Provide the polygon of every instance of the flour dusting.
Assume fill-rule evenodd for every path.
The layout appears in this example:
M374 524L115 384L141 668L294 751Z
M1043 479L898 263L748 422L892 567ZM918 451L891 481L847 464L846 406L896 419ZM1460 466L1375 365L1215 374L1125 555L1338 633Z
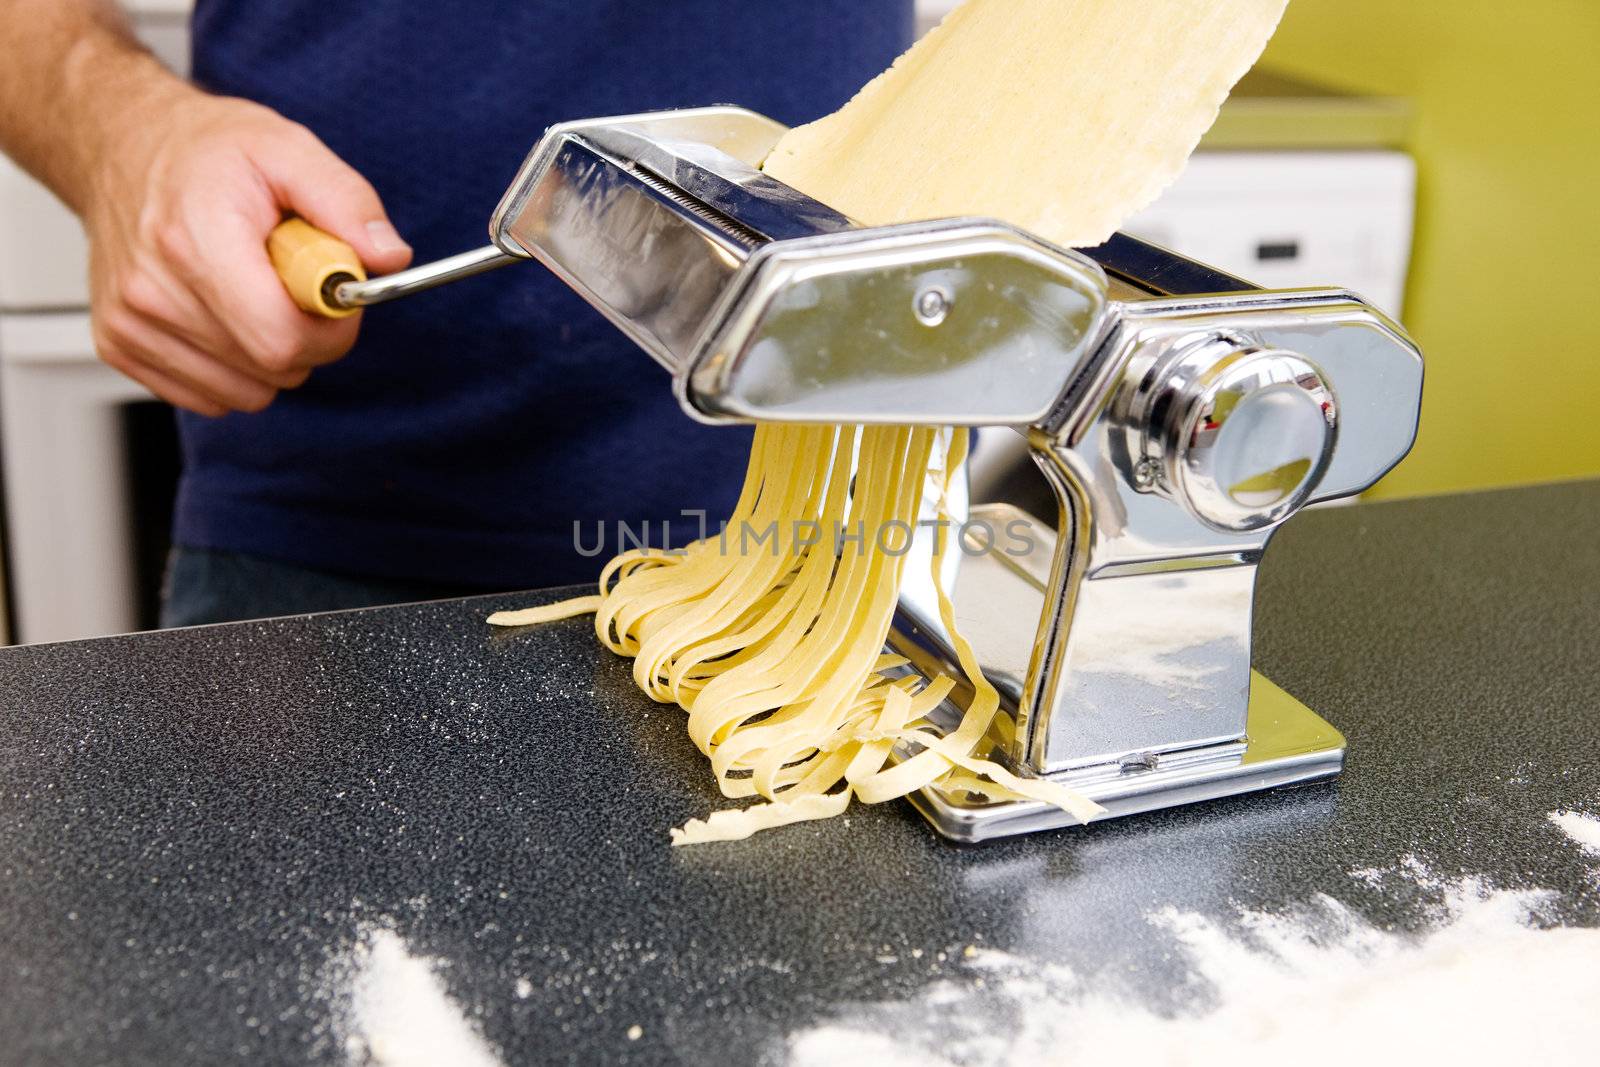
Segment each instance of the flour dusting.
M1443 879L1410 855L1394 867L1351 872L1352 880L1371 888L1409 884L1425 889L1436 900L1425 935L1406 935L1375 926L1333 896L1322 895L1284 914L1240 910L1229 924L1169 907L1148 914L1147 921L1187 966L1186 1007L1165 1015L1105 985L1090 985L1068 969L986 949L961 959L962 979L936 982L913 1001L862 1005L829 1024L791 1035L788 1046L792 1067L839 1065L962 1067L1092 1063L1113 1060L1181 1065L1350 1064L1352 1057L1373 1062L1592 1064L1600 1026L1600 929L1540 927L1540 908L1555 895L1543 890L1496 890L1477 878ZM1582 844L1600 829L1600 821L1560 812L1550 818Z
M1593 816L1570 810L1562 810L1550 814L1548 818L1570 838L1587 852L1600 856L1600 817Z
M368 926L363 928L362 939L340 969L348 983L347 1017L343 1020L345 1050L351 1067L429 1067L445 1063L458 1067L503 1067L502 1061L447 991L438 974L439 961L413 955L402 938L388 927Z

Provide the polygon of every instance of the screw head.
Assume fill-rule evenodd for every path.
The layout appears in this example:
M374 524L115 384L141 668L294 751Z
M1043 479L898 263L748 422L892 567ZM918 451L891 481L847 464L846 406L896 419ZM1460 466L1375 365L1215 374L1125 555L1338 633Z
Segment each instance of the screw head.
M918 292L914 304L915 315L924 326L935 327L940 325L948 315L952 304L952 299L949 293L939 286L930 286Z

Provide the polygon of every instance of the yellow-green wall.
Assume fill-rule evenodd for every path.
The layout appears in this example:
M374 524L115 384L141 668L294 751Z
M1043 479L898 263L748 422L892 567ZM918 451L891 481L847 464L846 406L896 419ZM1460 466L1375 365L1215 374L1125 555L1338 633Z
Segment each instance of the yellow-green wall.
M1425 351L1426 371L1421 431L1414 453L1378 488L1378 496L1408 495L1600 474L1600 0L1294 0L1263 62L1274 69L1343 88L1411 98L1416 110L1411 148L1419 163L1419 215L1404 322Z

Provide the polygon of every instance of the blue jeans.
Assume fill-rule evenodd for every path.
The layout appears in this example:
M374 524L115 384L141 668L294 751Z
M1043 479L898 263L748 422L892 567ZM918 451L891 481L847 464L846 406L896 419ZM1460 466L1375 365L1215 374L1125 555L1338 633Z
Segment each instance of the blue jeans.
M464 596L494 591L324 572L261 557L225 551L175 547L169 558L163 589L160 624L167 628Z

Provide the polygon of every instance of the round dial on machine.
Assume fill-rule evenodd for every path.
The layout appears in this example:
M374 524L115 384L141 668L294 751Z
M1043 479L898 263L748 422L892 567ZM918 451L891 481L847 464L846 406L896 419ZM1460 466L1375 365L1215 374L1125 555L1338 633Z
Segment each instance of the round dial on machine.
M1221 338L1189 348L1161 370L1145 394L1152 423L1147 425L1143 451L1147 461L1156 465L1162 487L1205 523L1225 531L1249 531L1279 522L1306 502L1325 474L1336 441L1338 422L1336 399L1322 372L1297 353Z

